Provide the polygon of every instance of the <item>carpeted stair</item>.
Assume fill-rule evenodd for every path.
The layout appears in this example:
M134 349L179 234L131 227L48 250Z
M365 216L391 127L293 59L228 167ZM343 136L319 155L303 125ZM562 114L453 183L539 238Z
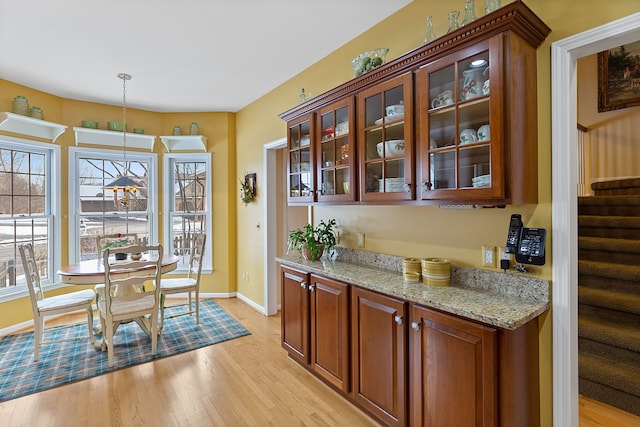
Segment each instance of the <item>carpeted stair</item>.
M591 185L597 196L580 197L578 203L579 265L578 304L579 388L581 394L640 416L640 179L628 179Z

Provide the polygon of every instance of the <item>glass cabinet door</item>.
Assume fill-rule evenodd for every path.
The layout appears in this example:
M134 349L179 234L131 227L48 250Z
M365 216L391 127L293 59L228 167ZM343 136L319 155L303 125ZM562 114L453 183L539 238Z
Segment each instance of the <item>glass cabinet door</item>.
M288 203L294 203L298 202L305 203L314 202L314 177L312 143L312 121L309 117L304 119L289 123L288 128Z
M354 131L353 127L354 119L353 97L347 99L323 108L318 115L317 138L318 142L317 168L319 172L318 193L317 198L318 202L327 201L356 201L356 192L355 160Z
M359 141L360 182L361 200L411 200L415 194L412 187L413 175L413 161L411 75L402 75L364 91L359 96Z
M500 67L499 50L491 46L500 40L493 39L436 61L420 70L418 74L420 89L420 126L422 162L421 175L421 199L454 199L465 200L498 198L504 195L502 167L502 110L498 95L492 95L492 91L500 93Z

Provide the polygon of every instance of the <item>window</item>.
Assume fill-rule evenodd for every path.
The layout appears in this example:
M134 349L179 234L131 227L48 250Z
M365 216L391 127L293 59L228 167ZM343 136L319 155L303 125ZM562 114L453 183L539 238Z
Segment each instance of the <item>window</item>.
M206 152L201 154L166 154L164 163L165 179L165 188L170 190L166 191L164 197L165 209L165 232L166 240L165 251L170 252L181 258L177 271L187 269L189 258L189 251L194 233L205 232L207 236L207 248L203 262L203 268L211 268L211 249L212 245L211 220L212 203L211 196L211 154Z
M101 234L134 233L142 244L157 242L156 209L157 205L156 172L157 155L152 153L127 152L125 161L124 152L115 150L98 150L70 147L69 210L69 253L70 263L97 258L96 236ZM111 183L123 176L127 176L140 185L140 189L129 198L129 203L125 205L115 198Z
M56 165L59 160L59 147L54 145L1 136L0 141L0 296L16 293L26 292L26 283L19 250L21 244L32 243L39 264L42 284L46 286L53 283L53 278L60 264L59 249L60 242L56 238L59 232L59 207L56 201L59 194L59 176Z

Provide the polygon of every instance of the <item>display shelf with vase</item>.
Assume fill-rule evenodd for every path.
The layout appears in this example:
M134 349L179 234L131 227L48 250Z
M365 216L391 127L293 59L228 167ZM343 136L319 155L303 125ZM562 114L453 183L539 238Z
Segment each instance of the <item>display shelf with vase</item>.
M55 142L60 135L65 132L67 126L38 119L18 114L3 111L0 115L0 131L10 132L44 139Z

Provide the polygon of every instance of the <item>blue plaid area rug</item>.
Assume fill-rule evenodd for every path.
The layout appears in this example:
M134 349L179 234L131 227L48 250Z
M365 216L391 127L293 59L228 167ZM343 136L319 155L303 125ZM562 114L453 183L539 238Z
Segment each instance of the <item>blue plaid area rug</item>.
M87 337L84 339L41 346L38 363L33 361L33 331L11 335L0 338L0 402L8 400L109 372L218 343L250 334L251 333L225 311L213 299L200 300L200 325L196 324L194 315L165 319L164 329L158 338L157 355L151 356L151 340L135 322L120 325L114 336L114 368L108 368L107 353L94 349L89 341L86 322L77 324L70 328L53 328L44 334L44 340L58 340L73 337ZM186 311L186 306L177 306L166 309L165 314L169 316Z

